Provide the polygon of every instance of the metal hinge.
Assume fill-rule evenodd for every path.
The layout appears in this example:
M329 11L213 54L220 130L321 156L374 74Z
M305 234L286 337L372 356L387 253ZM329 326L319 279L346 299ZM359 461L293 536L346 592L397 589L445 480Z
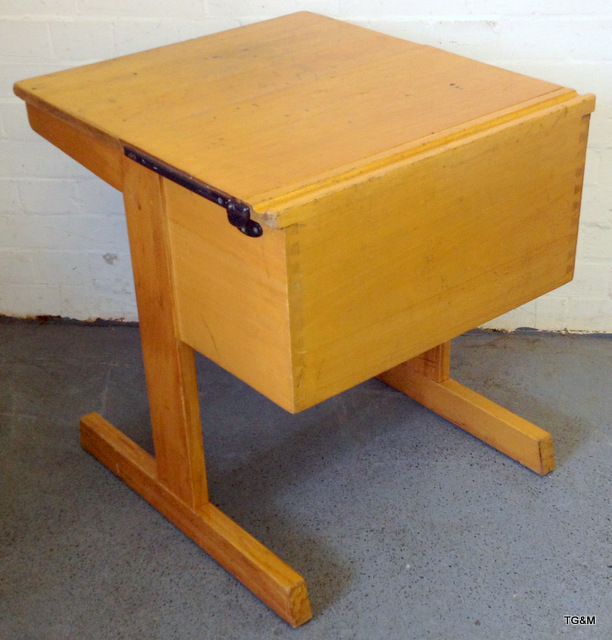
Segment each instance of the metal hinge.
M250 207L241 200L222 193L201 182L150 156L128 146L124 146L124 152L127 157L145 167L187 189L226 209L228 221L246 235L250 237L260 237L263 232L261 225L250 218Z

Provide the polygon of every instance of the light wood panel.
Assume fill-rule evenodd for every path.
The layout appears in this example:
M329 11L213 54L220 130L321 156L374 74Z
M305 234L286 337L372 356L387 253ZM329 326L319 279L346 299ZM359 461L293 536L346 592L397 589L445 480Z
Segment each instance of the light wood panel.
M593 102L588 96L536 113L363 178L361 182L306 203L298 216L302 222L287 228L290 260L289 272L295 376L301 382L296 390L296 406L303 408L362 381L571 280L573 270L588 121Z
M283 228L302 221L304 213L301 205L329 194L361 183L389 170L393 166L400 167L430 152L442 152L469 136L481 135L488 131L537 113L541 113L551 107L572 101L577 95L575 91L563 87L549 93L461 123L442 130L434 130L422 137L398 143L394 147L368 157L367 162L353 163L331 169L320 173L317 181L309 184L293 183L266 193L260 193L252 197L252 208L259 220L273 228ZM594 96L583 96L591 101L594 107Z
M267 194L319 183L323 174L367 164L371 157L426 136L534 99L542 99L559 90L559 86L497 68L433 48L418 45L315 14L303 12L219 34L21 82L14 87L18 95L77 124L137 147L205 182L251 203Z
M266 230L261 238L252 239L242 234L228 223L226 210L173 183L165 182L166 202L175 286L175 297L180 337L184 341L289 411L294 411L292 358L290 336L287 275L284 231Z

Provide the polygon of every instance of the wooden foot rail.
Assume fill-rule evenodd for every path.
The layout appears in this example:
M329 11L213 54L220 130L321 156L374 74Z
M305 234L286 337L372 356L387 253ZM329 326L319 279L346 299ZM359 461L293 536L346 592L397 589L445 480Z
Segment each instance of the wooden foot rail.
M379 379L414 399L436 413L539 474L545 474L554 469L554 459L552 439L550 433L527 421L450 378L450 343L445 343L380 375Z
M158 510L292 626L297 627L311 618L309 599L303 578L213 505L206 503L196 508L187 504L158 479L156 460L98 414L92 413L80 419L81 445Z

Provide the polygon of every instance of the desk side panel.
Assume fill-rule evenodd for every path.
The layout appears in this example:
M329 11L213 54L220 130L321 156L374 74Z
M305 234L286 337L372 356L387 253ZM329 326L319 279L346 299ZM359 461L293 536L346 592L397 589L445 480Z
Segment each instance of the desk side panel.
M29 122L33 130L99 177L118 190L123 190L122 164L123 150L119 141L101 133L97 135L91 130L77 126L62 119L45 110L28 103L27 108Z
M299 218L305 222L288 228L292 312L300 318L293 344L297 407L303 409L375 375L570 281L573 273L589 116L593 103L591 96L562 104L449 145L306 204Z
M165 181L165 191L180 336L182 340L287 410L293 411L292 373L284 231L266 229L260 238L249 238L228 223L225 209L169 181Z

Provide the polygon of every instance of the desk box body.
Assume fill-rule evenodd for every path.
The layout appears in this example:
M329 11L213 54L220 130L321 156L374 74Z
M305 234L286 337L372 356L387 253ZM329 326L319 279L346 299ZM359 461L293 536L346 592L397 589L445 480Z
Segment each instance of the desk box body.
M574 91L309 13L301 13L195 40L18 83L15 91L27 101L32 127L118 189L123 189L124 147L135 148L191 181L244 202L263 230L261 237L248 237L229 224L223 208L175 181L160 176L180 338L289 411L299 411L359 383L561 285L573 276L589 116L594 106L593 96L578 96Z

